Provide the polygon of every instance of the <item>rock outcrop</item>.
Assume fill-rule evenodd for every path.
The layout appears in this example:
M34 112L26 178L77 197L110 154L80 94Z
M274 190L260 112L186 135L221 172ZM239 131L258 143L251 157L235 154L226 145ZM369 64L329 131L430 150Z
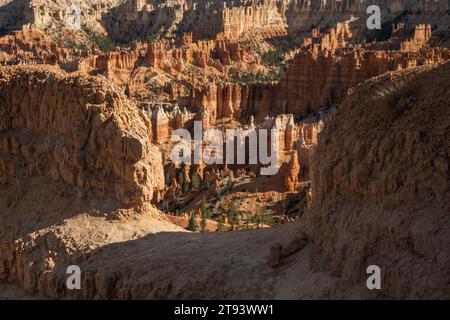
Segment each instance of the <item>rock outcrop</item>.
M13 64L47 64L54 65L65 60L70 60L71 56L68 49L58 47L56 43L48 36L43 32L36 30L26 30L24 31L16 31L9 35L0 38L0 65Z
M294 151L288 168L287 174L285 178L285 186L287 190L291 192L296 190L299 179L298 178L300 171L300 167L298 159L298 155L296 151Z
M286 19L284 14L285 6L277 0L244 0L234 1L230 0L222 1L188 1L184 0L149 2L138 0L129 0L114 10L105 18L109 31L122 41L129 40L137 35L157 34L163 28L168 36L175 34L180 30L192 33L194 40L205 39L212 39L219 35L231 39L237 39L245 33L256 32L264 37L272 37L286 34Z
M320 136L312 164L313 207L307 216L310 233L317 247L316 255L321 262L326 261L330 270L355 282L365 277L365 270L370 265L378 265L382 271L382 290L388 297L403 298L450 298L450 262L450 206L449 143L450 63L435 67L423 67L408 71L392 73L371 80L360 86L346 99Z
M46 29L50 31L55 31L69 27L68 25L76 14L80 15L82 25L89 25L97 28L102 27L98 24L103 15L121 3L122 0L63 0L55 2L50 2L43 0L2 0L0 3L0 30L5 30L10 31L15 30L19 30L24 26L38 28L42 30Z
M286 71L278 83L270 84L254 84L242 85L231 83L223 83L192 91L186 104L199 108L207 108L211 115L216 115L218 119L222 117L246 118L252 115L261 118L268 114L293 113L297 118L306 116L321 108L340 102L345 98L349 89L370 78L391 71L406 69L420 65L445 61L450 58L450 53L449 49L431 48L423 48L415 52L387 51L379 50L349 49L336 53L327 49L322 51L314 48L300 51L288 66Z
M161 153L150 143L152 134L149 121L144 114L116 88L100 77L78 76L69 76L54 68L37 66L28 68L18 67L9 67L0 69L0 110L1 114L0 127L2 134L0 170L5 175L14 173L32 176L44 176L89 190L91 189L103 196L115 197L119 201L126 204L139 204L152 199L154 190L163 187L163 178Z

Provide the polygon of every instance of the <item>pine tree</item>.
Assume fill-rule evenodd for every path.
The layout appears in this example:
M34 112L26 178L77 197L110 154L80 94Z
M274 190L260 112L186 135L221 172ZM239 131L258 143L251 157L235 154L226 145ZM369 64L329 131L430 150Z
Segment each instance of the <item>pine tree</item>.
M206 224L206 219L205 215L202 215L201 221L200 224L200 229L202 233L205 232Z
M189 220L188 229L189 231L196 232L198 230L198 226L197 226L195 218L195 214L191 214L191 216Z
M180 209L181 203L180 198L178 194L176 194L174 199L173 204L174 210L178 211Z
M199 189L200 183L199 179L197 175L198 174L194 174L191 179L191 187L192 191L197 191Z
M239 212L235 204L233 203L231 203L229 210L227 215L233 231L235 230L235 225L239 225Z
M210 212L209 211L208 205L206 201L205 197L203 197L200 205L200 209L202 216L207 217L205 218L210 218L211 216Z
M272 216L272 211L266 207L265 206L263 207L259 207L257 208L256 219L257 227L260 228L261 228L266 224L270 225L274 223L274 220Z
M226 187L227 193L230 193L232 190L234 186L234 183L230 177L227 181L227 183Z
M189 187L189 183L185 182L183 188L183 192L185 193L189 193L190 189Z

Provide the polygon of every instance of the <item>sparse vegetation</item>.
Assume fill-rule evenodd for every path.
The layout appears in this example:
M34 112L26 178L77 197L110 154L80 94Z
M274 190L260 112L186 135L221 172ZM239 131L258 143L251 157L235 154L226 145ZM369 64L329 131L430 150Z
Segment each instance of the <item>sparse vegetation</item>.
M240 215L240 214L237 207L233 201L230 205L230 206L227 213L228 219L231 226L231 230L234 231L236 225L239 225L240 221L239 217Z
M196 232L198 229L197 222L196 224L195 214L191 214L188 225L188 230L194 232Z
M190 184L187 182L185 182L183 186L183 193L185 193L185 194L190 192Z
M218 222L218 225L217 232L223 232L225 231L225 227L223 222L223 218L221 217Z
M284 52L283 51L279 49L275 49L275 50L268 51L260 54L261 56L262 62L266 65L272 67L276 67L280 68L284 66L284 63L283 58Z
M271 210L264 206L260 207L258 207L257 210L256 215L252 217L252 222L256 224L257 228L261 228L265 225L273 225L275 222L273 218L273 213Z
M245 84L258 83L256 84L272 83L270 82L278 81L280 77L280 72L276 71L273 71L265 73L261 72L253 73L248 73L240 74L234 69L233 68L230 72L231 80L234 83L241 84L241 85Z
M115 50L115 48L119 45L108 35L102 35L92 31L86 28L82 29L86 34L90 42L97 48L103 52L110 52Z
M200 181L199 177L195 174L194 174L191 179L191 190L194 191L198 191L200 186Z
M147 44L151 44L156 41L157 41L163 32L163 27L161 26L160 28L156 30L152 30L148 32L147 33L146 35L140 38L140 41L145 42L149 43Z
M211 213L210 213L208 205L205 197L203 197L200 206L200 210L203 218L204 217L209 218L211 217Z

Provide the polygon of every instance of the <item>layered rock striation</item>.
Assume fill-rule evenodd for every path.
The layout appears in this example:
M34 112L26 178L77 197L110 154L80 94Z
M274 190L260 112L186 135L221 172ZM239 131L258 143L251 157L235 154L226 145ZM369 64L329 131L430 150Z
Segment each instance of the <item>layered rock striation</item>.
M100 77L81 76L77 75L69 76L54 68L37 66L28 68L20 67L9 67L0 69L1 115L0 126L2 141L1 173L6 175L15 174L22 174L30 176L44 176L96 192L101 196L112 197L125 204L138 204L152 199L153 191L163 186L163 179L161 154L151 143L151 123L123 93Z
M370 78L391 71L406 69L421 65L445 61L450 58L450 53L449 49L431 48L422 48L416 52L411 52L353 49L349 49L336 53L329 50L309 49L303 50L296 54L278 83L268 84L250 84L244 85L232 83L221 83L212 85L199 89L194 89L187 101L188 105L195 106L199 109L206 108L210 113L218 118L225 117L238 118L253 115L260 118L268 114L292 113L298 118L304 117L320 109L341 102L346 96L349 89Z

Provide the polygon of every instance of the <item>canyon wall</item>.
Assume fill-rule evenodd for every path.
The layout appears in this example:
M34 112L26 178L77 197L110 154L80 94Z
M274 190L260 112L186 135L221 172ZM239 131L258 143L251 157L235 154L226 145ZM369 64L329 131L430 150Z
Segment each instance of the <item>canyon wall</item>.
M359 43L368 36L384 36L377 31L371 31L366 29L367 7L371 5L378 5L381 9L385 32L389 33L391 25L402 19L403 15L407 16L412 28L415 24L432 23L439 25L440 32L448 33L445 11L449 9L448 1L444 0L435 1L389 0L354 1L328 0L246 0L209 1L197 0L155 1L129 0L123 4L115 8L103 18L104 22L111 34L121 40L128 41L137 35L142 36L163 32L167 35L174 35L178 33L192 32L195 40L207 38L211 39L219 35L232 39L237 39L246 34L262 36L264 38L278 37L288 34L291 39L303 36L315 27L328 28L333 26L340 22L353 20L351 26Z
M192 33L195 41L203 39L213 39L218 35L230 39L238 39L243 33L256 32L264 37L272 37L286 34L286 20L284 14L286 1L268 0L258 0L194 1L179 0L173 1L152 1L148 2L136 0L130 0L117 7L104 17L104 23L115 38L122 41L129 41L137 36L144 37L150 34L157 34L161 32L169 36L185 33Z
M429 66L385 75L371 80L358 87L343 103L328 123L320 136L312 161L312 180L313 206L306 216L313 241L317 244L316 259L335 273L353 281L364 281L366 268L371 264L381 267L382 289L387 296L399 298L449 298L450 264L450 207L449 142L450 62L437 67Z
M416 24L434 24L437 34L449 37L448 29L449 23L445 13L449 8L448 0L427 0L423 1L401 0L342 1L338 0L219 0L154 0L150 1L136 0L120 0L58 1L57 3L40 0L21 0L7 1L3 0L0 4L0 33L16 30L20 30L23 26L31 26L52 32L67 28L67 22L73 13L70 8L72 4L78 6L81 13L81 24L101 32L107 31L116 41L127 42L160 34L170 37L192 32L194 41L201 39L213 39L217 36L237 40L244 35L272 38L287 35L292 39L301 38L316 27L327 29L341 22L352 20L351 28L355 35L356 43L368 38L388 37L392 30L392 25L406 20L408 33ZM368 5L378 4L382 10L383 32L367 30L365 22L368 16L366 12Z
M43 0L2 0L0 3L0 31L7 31L20 30L24 26L31 26L41 29L46 29L53 31L63 28L67 28L67 23L74 14L73 5L80 9L82 24L96 27L100 27L98 23L101 19L102 15L108 12L124 0L60 0L56 2Z
M405 69L425 64L444 61L450 58L450 51L446 49L425 48L412 52L395 52L360 50L346 50L337 54L330 51L306 50L299 52L287 68L279 83L266 85L262 84L254 84L244 85L229 83L223 83L192 91L186 105L195 106L200 110L204 108L209 110L209 114L218 117L232 117L236 118L254 116L261 119L268 114L292 113L297 117L303 117L319 109L342 101L349 89L370 78L391 71Z
M0 112L1 150L0 171L2 175L44 176L98 193L100 197L112 197L125 204L139 204L152 199L154 190L164 187L161 152L151 144L151 124L145 115L115 87L107 83L105 78L74 75L69 76L55 68L37 66L28 68L20 67L8 67L0 69Z
M331 27L340 22L348 21L352 21L350 25L354 36L355 42L361 43L364 39L389 38L392 31L392 26L401 21L407 22L408 31L413 31L415 25L420 24L432 24L436 26L437 33L444 34L448 37L448 29L449 21L446 13L450 6L447 0L427 0L423 1L407 0L365 0L361 1L343 0L293 0L288 3L286 13L286 18L290 37L295 38L311 31L311 28L317 27L326 28ZM381 10L381 14L382 30L368 30L366 26L366 21L369 16L366 11L370 5L378 5Z

